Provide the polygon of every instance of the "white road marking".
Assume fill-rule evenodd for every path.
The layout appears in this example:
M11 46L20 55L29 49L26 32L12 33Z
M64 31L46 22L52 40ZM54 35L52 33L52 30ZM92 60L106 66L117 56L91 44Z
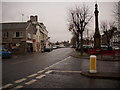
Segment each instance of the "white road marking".
M47 67L43 70L39 71L36 73L31 75L27 76L28 78L32 77L37 76L35 75L39 75L37 73L42 73L46 70L47 70L52 67L60 63L65 61L71 57L71 56L68 57L54 64L52 64L52 65ZM22 78L22 79L14 81L15 83L19 83L25 81L27 78ZM25 84L29 85L37 81L37 80L34 79L30 81L25 83ZM14 63L11 64L16 64L26 62L31 61L31 59L27 61L22 61ZM75 72L80 73L80 71L55 71L58 72ZM3 88L7 88L13 85L14 84L8 84L2 87ZM40 79L46 76L47 75L41 75L36 77L38 79ZM46 72L44 73L47 74L48 74L54 71L55 70L50 70ZM14 88L22 88L24 86L17 86Z
M48 74L52 72L52 70L48 70L50 71L45 72L45 74Z
M15 83L20 83L26 80L26 78L21 78L23 79L16 80Z
M71 56L68 57L56 63L51 65L51 66L46 67L44 70L46 70L60 63L65 61L71 57Z
M41 75L36 77L38 79L40 79L46 76L47 75Z
M41 70L36 73L39 73L40 74L44 72L46 70Z
M13 85L14 84L7 84L3 86L1 87L3 88L7 88Z
M30 77L28 78L33 77L39 75L35 73L36 74L32 74L28 76L26 77Z
M22 88L24 87L19 85L14 88L16 89Z
M31 81L24 83L28 85L32 84L38 80L33 79L33 81L32 79Z
M53 72L62 72L65 73L63 72L72 73L81 73L81 71L65 71L53 70Z

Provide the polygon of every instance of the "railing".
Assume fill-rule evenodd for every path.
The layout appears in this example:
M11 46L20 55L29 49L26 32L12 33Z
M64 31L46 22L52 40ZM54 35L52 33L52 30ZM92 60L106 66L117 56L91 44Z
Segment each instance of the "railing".
M89 49L87 52L88 54L93 55L101 55L101 58L103 58L103 56L112 56L113 58L120 57L120 50L107 50L95 49Z

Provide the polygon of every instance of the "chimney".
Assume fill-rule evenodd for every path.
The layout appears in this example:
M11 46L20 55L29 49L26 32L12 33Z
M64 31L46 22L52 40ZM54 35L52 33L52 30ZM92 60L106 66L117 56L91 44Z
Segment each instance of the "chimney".
M36 14L35 16L35 20L38 21L38 18Z
M38 20L38 19L37 15L33 16L30 16L30 21L35 22L39 21Z

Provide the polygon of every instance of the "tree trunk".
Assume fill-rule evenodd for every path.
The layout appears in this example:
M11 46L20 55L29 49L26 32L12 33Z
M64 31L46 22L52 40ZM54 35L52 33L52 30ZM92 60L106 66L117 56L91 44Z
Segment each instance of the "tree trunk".
M110 40L108 34L106 35L107 37L107 45L109 49Z
M80 33L81 37L81 45L80 50L81 48L80 52L81 50L81 55L83 55L83 32Z
M76 49L79 49L79 33L77 36L77 45Z

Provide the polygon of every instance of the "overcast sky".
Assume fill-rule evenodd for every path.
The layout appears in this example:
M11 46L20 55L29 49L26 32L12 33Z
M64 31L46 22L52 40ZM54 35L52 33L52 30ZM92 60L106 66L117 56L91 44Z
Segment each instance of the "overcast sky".
M54 41L59 41L70 40L72 36L71 34L72 33L68 31L68 9L71 8L75 7L75 5L80 5L84 3L80 2L48 2L2 2L2 22L21 22L22 20L22 13L24 14L23 21L26 21L30 18L27 18L31 15L37 15L39 20L39 22L43 22L47 28L47 29L49 33L50 38L51 36L51 41L56 42ZM114 10L114 2L98 2L99 14L99 24L100 22L100 21L107 20L108 22L112 20L114 20L113 14L112 10ZM87 3L85 4L89 6L92 13L94 16L94 6L95 2L85 2ZM94 31L94 18L93 16L91 24L89 26L91 31Z

